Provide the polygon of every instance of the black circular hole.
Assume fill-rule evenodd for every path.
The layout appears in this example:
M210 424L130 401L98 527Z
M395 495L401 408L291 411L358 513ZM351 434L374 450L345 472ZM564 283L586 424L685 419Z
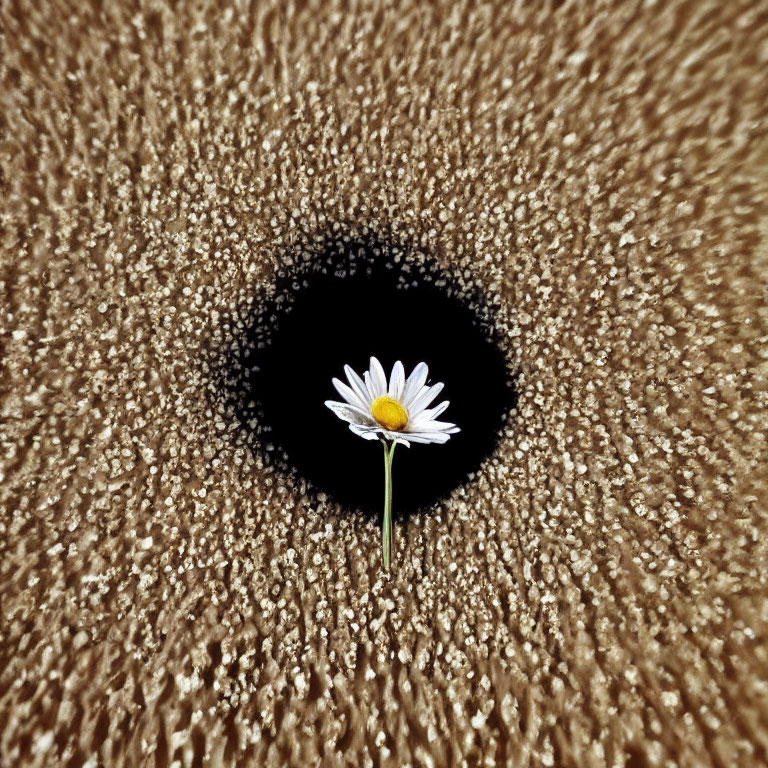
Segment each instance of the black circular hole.
M361 439L324 405L324 400L342 400L332 385L333 376L345 381L343 368L346 363L361 375L368 368L370 355L379 358L388 376L395 361L402 360L407 375L421 360L429 364L429 383L444 382L445 388L434 404L448 398L450 405L440 419L454 423L462 429L445 444L398 446L393 463L394 507L400 516L439 500L465 481L494 450L504 418L516 400L505 359L490 330L482 326L477 312L479 296L455 290L451 279L431 264L415 263L408 253L373 243L333 244L278 279L273 293L252 315L245 338L238 340L239 358L235 363L235 407L243 425L258 423L261 442L280 447L290 463L313 487L345 505L379 511L383 496L383 450L380 442Z

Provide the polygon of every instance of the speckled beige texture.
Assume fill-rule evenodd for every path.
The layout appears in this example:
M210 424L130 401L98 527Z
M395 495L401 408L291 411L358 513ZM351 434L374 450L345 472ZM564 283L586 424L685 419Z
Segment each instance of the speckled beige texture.
M70 2L5 0L0 7L0 760L2 766L423 766L748 767L768 764L768 483L766 433L768 349L764 244L768 98L768 4L764 2L354 2ZM212 370L238 334L244 305L269 287L290 253L309 253L330 231L349 238L366 232L419 246L466 286L481 286L501 332L520 396L493 457L450 501L397 527L397 569L389 579L380 575L377 522L339 509L329 498L316 505L217 399Z

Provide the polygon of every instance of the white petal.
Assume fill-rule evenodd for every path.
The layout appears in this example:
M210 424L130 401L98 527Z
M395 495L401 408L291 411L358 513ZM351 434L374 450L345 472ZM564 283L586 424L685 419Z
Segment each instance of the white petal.
M412 399L421 389L424 385L427 379L428 373L428 367L424 362L420 362L413 370L406 381L401 401L404 407L408 410Z
M359 408L365 411L368 411L368 405L367 401L361 399L358 393L338 379L333 377L332 383L341 396L350 404Z
M371 402L377 398L376 389L373 379L369 371L365 371L363 375L368 395Z
M438 383L430 387L425 387L414 396L409 406L406 406L408 411L412 418L416 418L425 409L426 409L442 390L444 387L443 383Z
M442 432L418 432L414 433L405 433L410 441L425 444L434 443L443 444L449 440L450 436L448 433Z
M375 397L386 395L387 391L387 385L386 376L383 368L377 358L371 356L369 369L372 381L374 387Z
M394 365L391 373L388 392L389 396L401 403L402 396L405 385L404 367L401 361L397 361Z
M366 404L366 408L370 408L370 399L365 385L363 381L360 377L348 364L343 367L351 387Z
M386 439L405 446L406 447L410 447L409 437L408 433L394 432L386 430L381 430L381 434L380 436Z
M409 429L408 432L443 432L453 434L462 431L456 425L451 423L432 420L428 421L415 422Z
M352 405L335 401L325 401L325 405L336 415L343 420L353 424L368 425L372 420L370 416L360 409Z
M433 408L421 411L413 420L426 421L433 420L442 414L446 410L450 403L450 401L444 401L437 406Z
M379 438L376 429L354 424L349 424L349 429L355 434L368 440L375 440Z

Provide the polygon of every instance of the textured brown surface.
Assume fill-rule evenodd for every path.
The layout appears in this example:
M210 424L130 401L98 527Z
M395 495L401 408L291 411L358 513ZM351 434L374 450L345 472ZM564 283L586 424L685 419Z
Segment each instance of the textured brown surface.
M79 3L6 1L0 5L0 344L0 511L0 765L266 765L759 766L768 763L766 374L768 337L758 235L766 214L768 6L765 2L553 3L548 4L394 3ZM376 521L305 499L301 482L277 468L217 401L209 370L236 336L240 308L270 284L286 253L307 251L330 230L351 236L367 231L418 243L467 284L482 286L498 318L521 395L495 455L448 503L397 528L398 571L381 579Z

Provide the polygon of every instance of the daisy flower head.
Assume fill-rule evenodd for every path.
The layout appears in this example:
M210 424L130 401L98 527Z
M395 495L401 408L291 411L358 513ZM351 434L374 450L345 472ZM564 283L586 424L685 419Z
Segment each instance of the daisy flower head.
M406 379L402 362L398 361L394 364L388 383L384 370L376 357L371 357L369 370L365 371L362 378L348 365L343 366L348 383L333 377L332 383L345 402L327 400L324 404L340 418L348 423L352 432L368 440L380 439L408 446L412 443L446 443L451 435L461 431L455 424L436 420L449 406L449 401L444 401L434 407L429 407L443 388L442 382L427 386L428 366L421 361Z

